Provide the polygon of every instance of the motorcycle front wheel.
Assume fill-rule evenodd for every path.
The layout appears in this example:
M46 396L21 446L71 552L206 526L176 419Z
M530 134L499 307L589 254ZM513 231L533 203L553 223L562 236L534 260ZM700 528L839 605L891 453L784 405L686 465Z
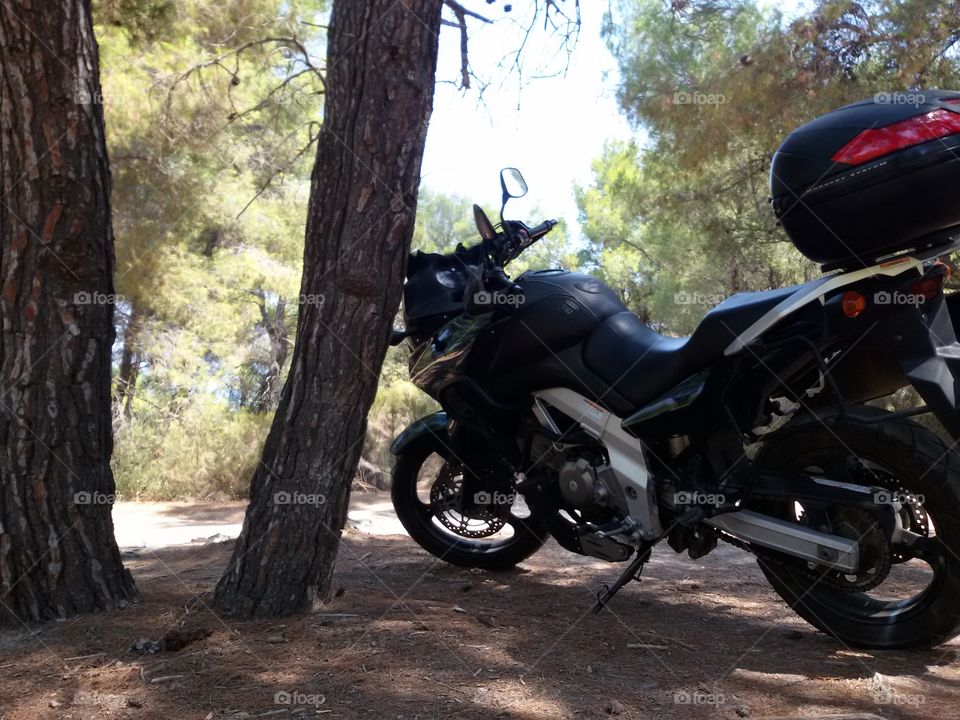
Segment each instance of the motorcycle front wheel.
M391 493L396 514L409 535L423 548L439 559L458 566L496 570L509 569L535 553L547 539L547 530L531 516L521 498L512 493L512 478L503 477L486 489L472 493L465 492L464 475L468 471L439 438L427 434L414 442L399 455L393 470Z
M862 570L855 576L790 559L775 559L760 551L758 564L776 592L808 623L850 645L874 649L923 648L943 643L960 631L960 456L928 428L869 406L850 411L844 419L819 422L807 414L792 420L807 427L773 440L762 450L758 462L762 471L797 472L877 488L875 502L895 502L902 530L893 544L879 528L874 516L864 509L840 508L833 514L831 531L860 541ZM802 502L782 503L776 511L783 519L805 524Z

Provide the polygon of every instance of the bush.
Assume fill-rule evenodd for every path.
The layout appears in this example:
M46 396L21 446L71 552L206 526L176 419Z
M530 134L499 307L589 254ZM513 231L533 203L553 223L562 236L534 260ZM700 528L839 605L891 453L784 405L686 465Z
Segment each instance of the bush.
M138 402L138 412L128 419L119 419L115 424L115 446L112 464L119 497L129 500L241 499L247 498L251 477L260 459L262 448L272 420L272 414L257 414L229 408L226 403L210 402L193 404L175 414Z

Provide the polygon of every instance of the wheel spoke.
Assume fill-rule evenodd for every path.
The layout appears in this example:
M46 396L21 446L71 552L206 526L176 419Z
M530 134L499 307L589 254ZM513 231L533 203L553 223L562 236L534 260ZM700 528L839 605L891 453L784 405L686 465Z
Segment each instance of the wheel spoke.
M438 512L446 512L458 509L458 498L455 496L447 495L437 500L437 501L434 505L434 510Z

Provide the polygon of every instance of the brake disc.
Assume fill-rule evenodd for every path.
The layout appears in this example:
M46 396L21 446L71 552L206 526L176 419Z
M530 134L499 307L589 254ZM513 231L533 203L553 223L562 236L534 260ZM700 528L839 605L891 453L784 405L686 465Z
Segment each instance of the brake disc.
M512 497L502 493L481 492L476 494L490 497L465 498L463 490L463 471L444 463L431 488L430 495L430 505L434 516L445 528L458 535L468 538L479 538L488 537L497 533L504 527L512 505Z
M926 538L930 536L931 525L929 515L924 509L919 499L909 493L907 489L895 482L888 485L888 489L895 493L897 498L906 499L906 502L902 502L899 512L901 522L904 529ZM913 556L894 551L892 555L892 562L898 564L911 560Z
M857 473L868 475L864 479L868 484L882 487L898 500L900 504L899 515L901 525L904 529L924 537L929 537L931 525L929 516L922 506L922 502L893 475L887 471L877 468L868 468L863 462L858 460L851 469ZM913 556L893 551L891 558L892 563L897 564L909 561Z

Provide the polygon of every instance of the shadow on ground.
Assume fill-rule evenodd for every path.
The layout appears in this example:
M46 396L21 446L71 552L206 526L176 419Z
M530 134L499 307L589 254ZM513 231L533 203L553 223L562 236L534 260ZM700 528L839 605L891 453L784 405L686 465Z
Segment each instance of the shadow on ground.
M372 536L346 530L335 577L339 595L313 614L277 621L237 622L220 620L202 604L229 558L232 541L128 553L127 561L138 582L142 599L129 609L0 634L0 716L7 718L191 718L288 717L426 719L433 718L707 718L824 717L863 712L882 718L955 718L960 695L955 645L924 652L875 653L847 648L794 618L766 584L752 560L729 547L695 563L663 549L645 569L643 583L628 586L598 618L588 612L597 585L616 576L617 567L568 555L552 544L514 571L494 574L440 564L403 536ZM176 627L186 636L207 634L178 651L142 656L129 649L138 638L156 639Z

